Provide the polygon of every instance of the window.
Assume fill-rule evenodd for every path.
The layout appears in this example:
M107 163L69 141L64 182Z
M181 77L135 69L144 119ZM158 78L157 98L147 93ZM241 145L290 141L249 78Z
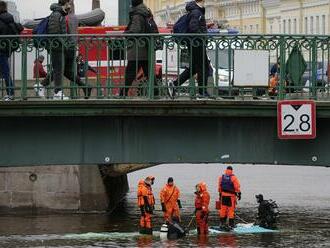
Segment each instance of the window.
M310 34L314 34L314 17L310 17Z
M326 18L325 15L322 15L322 34L325 35L326 31L325 33L326 27L325 26L326 22Z
M256 33L259 33L259 24L256 24Z
M305 17L305 34L308 34L308 19L309 18Z
M283 20L283 32L285 35L286 31L286 20Z
M270 25L270 34L273 34L273 25Z
M297 34L297 19L295 18L293 22L293 33L296 34Z
M253 25L250 25L250 33L253 33Z
M320 23L319 16L316 16L316 34L320 34Z

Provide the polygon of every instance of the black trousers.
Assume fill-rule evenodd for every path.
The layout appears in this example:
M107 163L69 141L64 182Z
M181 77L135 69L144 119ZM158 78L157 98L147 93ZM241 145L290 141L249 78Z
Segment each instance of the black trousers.
M180 86L188 80L191 76L195 76L197 73L197 78L199 90L199 94L203 94L208 90L205 88L207 85L209 70L209 64L205 46L198 46L196 47L192 46L192 47L188 46L188 51L190 54L190 48L191 50L191 65L182 72L179 77L174 83L175 86Z
M149 74L148 61L146 60L129 60L125 71L125 89L121 89L120 94L122 96L126 96L128 95L129 87L132 86L133 81L135 80L138 73L141 68L142 68L145 77L148 78L149 78Z
M61 50L56 50L51 52L51 56L52 70L47 76L41 83L43 86L47 86L51 83L50 82L54 80L55 92L56 93L61 90L62 90L62 80L63 75L68 79L73 82L74 82L79 86L86 86L81 80L79 76L75 73L74 69L76 65L75 64L75 50L73 49L68 49L63 51Z

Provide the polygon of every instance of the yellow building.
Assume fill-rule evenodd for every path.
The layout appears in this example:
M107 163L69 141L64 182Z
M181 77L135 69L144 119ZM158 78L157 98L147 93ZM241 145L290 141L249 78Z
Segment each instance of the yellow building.
M330 33L330 0L206 0L206 19L216 21L223 23L227 23L227 26L238 29L242 33L264 33L273 34L277 33L294 34L326 34ZM188 0L145 0L145 2L153 11L157 22L160 26L164 26L168 23L174 23L179 17L185 13L185 5Z

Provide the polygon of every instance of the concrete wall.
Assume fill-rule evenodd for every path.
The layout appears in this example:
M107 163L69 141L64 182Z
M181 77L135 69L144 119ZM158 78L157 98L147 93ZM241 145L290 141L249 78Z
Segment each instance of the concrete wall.
M98 166L50 166L44 167L0 168L0 209L29 209L52 210L77 211L104 211L112 209L124 196L128 189L127 176L125 175L111 178L106 175L101 176L100 171ZM117 187L107 187L112 184L117 185Z

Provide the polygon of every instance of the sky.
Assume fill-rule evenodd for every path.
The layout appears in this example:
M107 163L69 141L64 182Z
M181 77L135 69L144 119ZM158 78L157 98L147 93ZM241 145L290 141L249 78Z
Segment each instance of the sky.
M30 19L44 17L50 14L49 8L51 3L58 2L58 0L12 0L16 2L18 10L20 13L20 17L21 21L25 19ZM117 25L118 20L118 0L101 0L101 7L106 13L105 25ZM76 12L78 14L85 13L91 10L92 0L75 0Z

